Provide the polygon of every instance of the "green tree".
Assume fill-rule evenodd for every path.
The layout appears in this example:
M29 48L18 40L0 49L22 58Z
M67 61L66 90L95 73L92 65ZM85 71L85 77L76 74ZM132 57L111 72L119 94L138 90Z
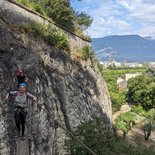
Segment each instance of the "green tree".
M117 91L118 92L110 92L111 99L113 108L113 112L118 111L119 111L121 106L126 103L125 96L125 92L121 92Z
M132 106L131 108L131 112L133 112L141 116L145 116L146 114L146 110L145 112L144 108L140 105L136 106Z
M145 121L144 122L142 126L142 130L144 131L144 137L146 141L148 140L150 136L152 131L155 127L155 109L153 109L155 108L151 109L147 112Z
M105 128L104 123L101 119L97 118L98 119L86 121L77 127L76 131L75 132L76 137L79 139L90 148L96 152L96 153L101 155L104 154L104 148L103 148L98 144L104 145L101 143L105 143L107 136L108 138L109 136L109 141L113 140L110 137L112 137L112 132L109 131L109 133L105 133ZM67 141L67 145L69 145L71 150L71 154L74 155L79 155L77 154L84 155L89 155L88 153L83 150L82 146L81 146L73 139L69 139L71 140Z
M127 97L127 101L130 103L140 103L141 101L141 94L145 91L147 83L147 79L145 75L140 75L142 76L138 76L129 80L128 83L128 88Z
M127 101L130 103L135 103L133 104L141 105L146 111L150 109L155 107L155 78L149 77L148 76L143 74L143 75L137 77L128 81L128 91L126 97L127 97Z
M134 114L130 112L125 112L127 113L124 113L120 115L116 118L116 122L115 123L116 129L121 130L123 133L123 137L125 140L126 135L131 129L135 118L135 114Z
M149 75L147 76L155 77L155 68L150 68L145 72Z
M98 64L99 71L100 71L107 84L109 92L110 92L111 100L112 102L113 112L115 112L119 110L120 110L121 106L126 103L126 101L127 95L126 97L127 90L119 91L117 84L117 78L120 77L124 78L125 74L128 73L132 73L143 72L141 73L145 72L145 71L144 67L143 69L133 69L129 68L123 69L104 69L102 65Z
M92 21L91 17L85 13L84 12L78 13L75 16L75 12L71 6L70 1L71 0L16 0L26 6L31 8L36 11L45 16L47 16L53 20L53 21L61 26L66 28L71 31L76 32L82 35L82 31L83 30L84 30L91 25ZM81 30L80 28L82 28L83 29ZM79 1L81 0L77 0Z
M73 24L74 18L74 14L73 10L70 5L70 1L68 0L42 0L42 2L41 2L45 11L46 11L46 14L56 22L56 23L61 25L72 30L73 32L74 28L74 22Z
M143 155L149 154L150 155L154 155L155 151L154 150L150 148L146 148L145 146L138 145L133 145L116 135L111 131L107 130L106 131L105 124L102 119L98 118L94 120L92 120L86 121L81 124L75 129L74 134L76 137L90 148L98 155ZM72 155L91 155L91 154L85 151L79 143L77 143L75 139L69 138L70 139L66 140L66 145L70 148L71 154Z
M92 16L90 16L84 12L76 12L75 14L77 23L80 25L83 31L87 29L89 26L90 28L90 24L91 25L93 21L91 17Z

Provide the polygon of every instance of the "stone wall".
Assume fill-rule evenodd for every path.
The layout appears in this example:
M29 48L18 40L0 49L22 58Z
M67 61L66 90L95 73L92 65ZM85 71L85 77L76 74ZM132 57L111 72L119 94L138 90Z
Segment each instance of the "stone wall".
M90 41L87 40L79 36L78 36L71 32L64 29L60 28L54 24L51 20L46 18L35 12L23 6L22 7L15 2L11 0L0 0L0 16L6 15L5 16L5 20L12 24L17 25L23 22L29 22L33 20L44 24L53 24L51 25L55 26L62 31L68 36L69 44L70 48L72 52L79 50L77 49L81 49L85 46L90 46Z

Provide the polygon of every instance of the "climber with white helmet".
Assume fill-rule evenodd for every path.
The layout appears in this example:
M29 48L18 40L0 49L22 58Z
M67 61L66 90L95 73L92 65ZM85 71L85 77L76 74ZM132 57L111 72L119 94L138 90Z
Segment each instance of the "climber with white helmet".
M27 111L28 106L27 99L30 98L34 101L36 101L36 97L31 94L28 92L26 92L26 84L24 83L20 83L19 86L18 91L10 91L7 95L5 99L6 101L9 97L10 96L15 96L14 103L13 101L14 113L14 117L16 126L18 130L18 136L24 137L22 139L24 140L25 124L26 119ZM21 129L20 124L22 127L22 132L21 134Z

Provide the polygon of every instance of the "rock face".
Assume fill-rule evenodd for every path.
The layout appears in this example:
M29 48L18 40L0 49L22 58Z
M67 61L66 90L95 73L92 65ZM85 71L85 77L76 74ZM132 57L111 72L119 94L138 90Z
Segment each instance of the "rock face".
M12 80L16 73L19 66L22 67L25 73L29 78L28 87L28 91L37 97L37 102L33 103L29 100L29 112L27 124L28 124L28 131L31 136L31 141L29 141L29 153L32 155L65 155L64 142L66 135L65 131L63 129L56 125L52 118L54 118L60 122L67 130L73 129L83 121L89 119L93 116L101 117L105 123L105 128L110 130L112 117L111 104L105 81L102 78L94 65L91 61L87 62L80 61L73 58L65 53L54 48L44 42L43 40L29 36L20 32L15 28L5 22L4 18L0 18L0 93L0 102L3 107L0 107L0 155L12 155L16 154L16 145L13 138L16 133L16 130L13 121L13 117L11 105L11 99L8 105L2 103L2 101L8 91L17 89L16 84L13 84Z

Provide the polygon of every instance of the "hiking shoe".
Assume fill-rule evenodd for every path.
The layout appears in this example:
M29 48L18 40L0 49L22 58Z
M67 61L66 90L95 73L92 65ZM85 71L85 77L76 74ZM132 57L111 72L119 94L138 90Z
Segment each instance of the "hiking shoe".
M21 139L22 140L24 141L25 140L25 136L22 136Z
M24 142L25 138L25 135L22 135L21 137L21 141L22 139Z

